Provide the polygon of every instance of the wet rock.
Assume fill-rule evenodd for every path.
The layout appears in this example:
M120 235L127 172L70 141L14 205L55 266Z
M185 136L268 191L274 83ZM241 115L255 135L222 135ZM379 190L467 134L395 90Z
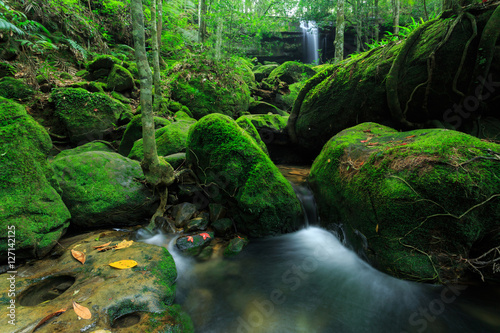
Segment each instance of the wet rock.
M0 96L10 99L18 101L26 101L32 98L35 92L32 88L25 84L22 80L9 77L5 77L0 79Z
M107 84L107 89L111 91L123 92L129 90L133 89L135 87L134 83L134 79L131 73L125 68L117 64L115 64L112 69L108 77Z
M41 260L18 268L16 279L16 325L9 328L11 333L31 332L43 318L61 309L67 309L64 313L47 321L44 325L37 329L37 333L96 331L105 330L116 332L118 328L127 329L127 332L152 332L156 325L168 330L191 331L192 327L190 321L177 306L172 306L175 295L174 283L177 275L173 258L165 248L147 244L135 242L128 248L99 252L92 247L109 242L116 245L131 234L115 231L86 234L63 240L61 244L64 248L60 257ZM7 304L10 299L7 294L9 280L0 278L0 315L7 319ZM79 319L72 307L73 301L88 308L92 315L91 319ZM125 259L137 261L137 266L127 269L112 268L109 263ZM71 248L85 253L87 258L83 265L71 256Z
M216 221L211 224L211 225L214 230L216 235L221 237L225 236L232 231L233 227L233 223L231 219L227 218L223 218Z
M176 245L179 250L193 256L200 254L204 247L206 247L211 242L214 237L214 232L205 232L203 233L190 235L181 237L177 239Z
M142 120L141 115L135 115L132 119L127 125L127 127L122 137L119 148L119 153L126 157L129 154L133 146L136 141L142 138ZM155 129L163 128L172 122L164 118L158 117L154 117L154 121Z
M156 197L144 185L141 181L144 176L139 162L124 157L117 153L94 151L80 152L76 149L72 154L55 158L51 163L55 171L56 177L63 191L63 200L72 214L71 225L86 228L101 226L124 225L136 225L149 218L153 215L156 208Z
M203 231L207 229L209 223L209 219L206 217L196 217L198 218L191 219L186 226L186 231L188 232L199 231Z
M196 213L197 209L196 205L187 202L176 205L173 208L172 214L175 220L175 223L176 227L180 228L184 226L193 216Z
M241 252L243 248L248 242L248 240L239 236L238 236L232 239L231 240L224 251L224 256L229 257L233 256Z

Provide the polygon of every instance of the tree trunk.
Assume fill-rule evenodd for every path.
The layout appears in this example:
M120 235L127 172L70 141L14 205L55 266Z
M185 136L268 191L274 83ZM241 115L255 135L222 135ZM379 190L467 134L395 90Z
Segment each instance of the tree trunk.
M147 182L153 185L171 185L174 179L174 172L172 167L163 159L159 159L156 148L154 122L152 108L152 73L148 63L145 46L144 16L141 0L131 0L131 12L135 53L140 80L140 98L142 110L141 116L143 133L143 143L144 157L141 165Z
M393 0L393 31L394 35L398 35L400 28L399 30L400 8L400 0Z
M344 4L345 0L338 0L337 5L337 11L336 32L334 44L335 46L335 62L339 62L339 61L343 60L344 52L344 33L345 25L344 8Z
M222 55L222 45L223 29L224 25L223 24L223 19L220 13L219 16L217 19L217 24L216 43L216 59L219 60L221 59Z
M162 98L161 91L160 68L159 61L158 38L157 11L157 0L152 0L151 20L152 40L152 50L153 64L154 74L153 78L154 90L154 112L158 112L160 108Z
M200 43L204 43L206 38L206 21L205 19L207 11L206 1L204 0L199 0L199 23L198 40Z
M379 0L375 0L374 3L374 12L375 16L374 27L374 37L375 41L379 42L379 29L380 31L379 24ZM425 2L425 0L424 0L424 4Z
M157 7L158 12L157 31L158 48L160 48L161 44L161 38L163 26L163 0L157 0L158 6Z

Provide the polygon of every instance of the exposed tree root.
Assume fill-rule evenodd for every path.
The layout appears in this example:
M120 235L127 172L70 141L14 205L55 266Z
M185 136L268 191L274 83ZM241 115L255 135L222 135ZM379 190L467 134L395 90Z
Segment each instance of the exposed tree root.
M423 126L410 122L406 119L401 108L398 92L398 84L400 71L403 66L409 52L414 45L418 40L423 31L435 21L429 21L423 24L406 39L401 49L395 58L388 74L387 75L386 84L387 100L392 119L398 122L404 127L409 128L419 128Z
M452 87L453 91L463 97L465 97L465 94L458 90L457 87L457 82L462 71L464 63L466 59L467 53L470 45L477 35L477 25L475 17L471 14L467 12L466 11L465 16L470 20L472 29L473 29L473 33L467 42L464 49L462 56L461 61L457 70L456 74L454 78Z
M488 75L495 52L496 43L500 35L500 6L497 6L485 26L482 33L478 48L476 62L468 92L469 95L476 95L481 101L482 94L484 87L484 81Z

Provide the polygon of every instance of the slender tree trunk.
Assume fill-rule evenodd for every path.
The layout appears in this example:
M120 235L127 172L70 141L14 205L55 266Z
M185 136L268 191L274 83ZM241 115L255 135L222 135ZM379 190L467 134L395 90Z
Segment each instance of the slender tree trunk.
M222 23L224 22L222 17L219 13L219 17L217 19L217 24L216 43L216 59L219 60L221 59L222 55L222 41L224 24Z
M206 38L206 19L205 21L207 11L206 0L199 0L199 18L198 23L199 21L198 41L201 43L204 43Z
M339 62L339 61L343 60L344 52L344 37L345 23L344 8L344 4L345 0L338 0L337 5L337 12L336 29L335 42L334 40L335 50L335 62Z
M160 48L161 44L161 40L163 25L163 0L157 0L158 5L157 8L158 12L157 31L158 48Z
M429 20L428 12L427 7L426 0L423 0L424 17L424 20L427 21Z
M158 39L157 11L157 0L152 0L151 20L152 40L152 53L154 74L153 78L154 90L154 102L153 104L154 108L154 112L158 112L160 108L162 96L161 85L159 60Z
M374 14L375 18L374 25L374 38L378 43L379 39L379 33L380 29L379 24L379 0L375 0L374 3Z
M400 28L399 30L400 8L400 0L393 0L393 31L394 35L398 35Z

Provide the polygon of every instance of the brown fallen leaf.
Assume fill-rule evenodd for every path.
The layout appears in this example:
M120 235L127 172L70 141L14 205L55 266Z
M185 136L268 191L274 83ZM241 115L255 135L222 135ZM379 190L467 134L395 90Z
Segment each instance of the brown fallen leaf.
M86 257L84 253L80 251L72 250L71 249L71 253L74 258L79 261L83 264L85 263Z
M116 250L121 249L127 248L127 247L131 246L134 241L132 240L128 240L130 241L123 240L123 241L116 245L115 248Z
M104 252L115 248L116 246L115 244L114 246L110 246L99 248L96 250L99 252Z
M97 249L105 247L111 244L111 240L110 242L100 245L92 247L95 249Z
M73 301L73 308L76 314L83 319L91 319L92 316L90 310L87 308Z
M63 313L67 310L65 309L61 309L57 311L48 315L41 320L35 327L32 332L32 333L34 332L45 323L50 319Z
M137 265L137 262L133 260L123 260L115 262L108 264L112 267L119 269L124 269L131 268Z

